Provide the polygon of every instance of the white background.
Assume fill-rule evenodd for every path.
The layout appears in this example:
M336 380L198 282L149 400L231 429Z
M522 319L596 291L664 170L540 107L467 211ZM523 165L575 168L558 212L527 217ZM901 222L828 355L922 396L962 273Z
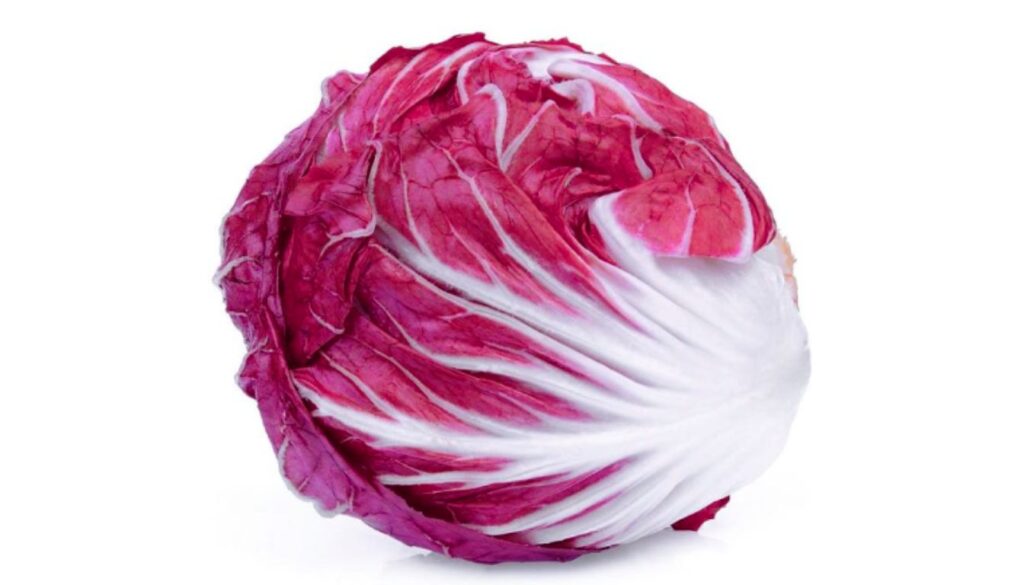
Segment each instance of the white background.
M858 2L845 9L791 5L622 1L604 6L518 0L501 2L344 2L217 5L213 3L30 3L0 8L0 257L2 482L0 486L0 581L7 583L482 583L773 583L965 581L1021 583L1024 330L1021 225L1024 220L1021 15L1008 3L919 4ZM776 465L697 535L671 533L565 565L478 567L409 549L349 518L323 519L285 489L253 403L233 385L243 347L210 280L218 262L218 226L250 169L316 107L320 80L340 68L363 70L392 44L418 45L477 29L502 43L563 36L643 69L712 113L741 163L760 184L796 251L803 313L811 336L814 375L787 449Z

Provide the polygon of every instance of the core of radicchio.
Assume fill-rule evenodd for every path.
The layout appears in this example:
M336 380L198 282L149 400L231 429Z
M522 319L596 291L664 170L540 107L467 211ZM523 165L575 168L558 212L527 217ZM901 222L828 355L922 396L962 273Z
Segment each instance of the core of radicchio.
M366 74L339 73L323 83L320 107L253 171L223 225L223 264L217 274L231 316L249 345L238 382L256 401L286 481L325 514L348 513L408 544L479 562L564 560L638 539L668 527L695 530L727 503L728 495L760 474L780 452L810 371L807 341L795 302L792 260L760 191L735 160L708 115L638 70L563 40L501 46L471 34L419 49L396 48L383 55Z

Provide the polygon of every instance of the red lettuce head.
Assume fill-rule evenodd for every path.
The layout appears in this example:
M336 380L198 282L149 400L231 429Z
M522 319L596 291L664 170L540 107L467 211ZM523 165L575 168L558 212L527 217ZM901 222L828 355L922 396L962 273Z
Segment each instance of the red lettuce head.
M773 218L758 188L740 167L708 115L638 70L561 40L501 46L471 34L419 49L392 49L363 74L341 72L324 82L319 109L253 171L223 225L224 259L217 276L232 318L249 345L238 382L256 400L286 481L324 513L348 513L410 545L476 561L562 560L631 541L665 528L696 529L725 503L728 495L764 470L781 448L809 372L806 336L797 313L788 248L776 239Z

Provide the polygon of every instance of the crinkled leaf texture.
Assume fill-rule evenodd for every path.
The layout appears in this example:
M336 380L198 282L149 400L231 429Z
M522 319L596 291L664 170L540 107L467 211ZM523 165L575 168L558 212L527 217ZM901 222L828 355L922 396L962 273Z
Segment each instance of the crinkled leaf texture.
M671 526L695 530L727 502L727 495L761 473L780 450L809 374L806 336L796 309L788 256L760 191L734 159L708 115L634 68L560 40L501 46L471 34L419 49L392 49L363 74L341 72L324 82L319 109L252 173L223 225L224 261L217 275L228 309L250 348L239 375L240 386L256 400L286 480L323 513L348 513L408 544L479 562L562 560L631 541Z

